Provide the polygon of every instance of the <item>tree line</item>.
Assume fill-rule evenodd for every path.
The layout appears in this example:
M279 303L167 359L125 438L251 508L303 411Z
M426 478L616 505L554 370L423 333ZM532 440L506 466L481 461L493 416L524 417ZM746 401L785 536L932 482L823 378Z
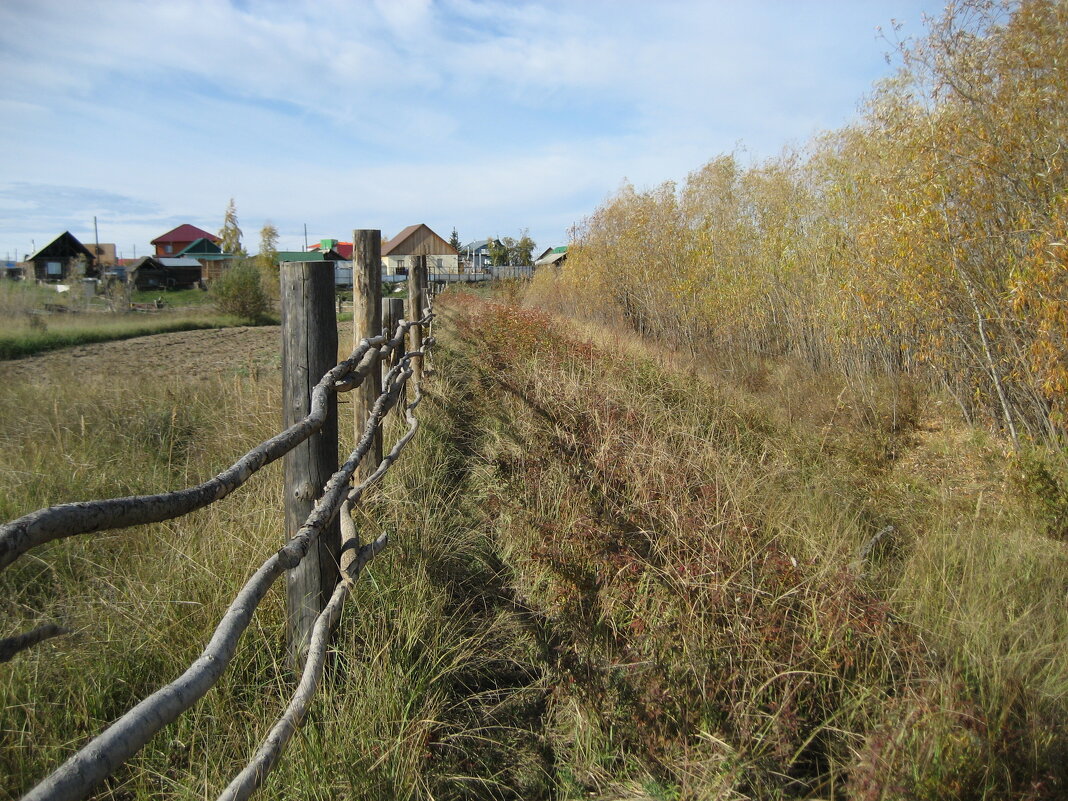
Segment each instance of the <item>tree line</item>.
M857 122L762 163L746 165L734 154L719 156L689 175L681 186L668 182L647 191L626 184L576 228L564 270L536 280L541 296L620 319L638 331L698 349L710 345L735 359L795 356L817 369L833 368L864 375L927 371L950 393L968 418L996 424L1013 440L1058 441L1066 434L1068 406L1068 3L1051 0L967 0L951 5L917 40L897 40L897 29L885 35L900 65L896 74L875 87Z

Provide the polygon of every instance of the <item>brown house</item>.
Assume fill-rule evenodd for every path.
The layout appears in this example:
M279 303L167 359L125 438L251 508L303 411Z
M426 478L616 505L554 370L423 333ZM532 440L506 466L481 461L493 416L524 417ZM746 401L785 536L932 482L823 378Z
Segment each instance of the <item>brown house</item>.
M136 261L129 269L130 280L138 290L166 289L179 289L192 288L200 283L202 276L202 265L195 259L188 257L171 258L146 256Z
M98 269L103 270L114 268L117 264L117 249L115 243L94 243L84 245L94 255L95 263Z
M415 224L407 227L387 242L382 244L382 263L385 275L404 275L413 262L411 257L421 255L427 256L427 265L429 273L455 273L459 272L458 251L425 224Z
M75 265L80 261L84 264L84 277L96 277L98 273L93 253L67 231L29 257L27 263L32 271L32 277L38 281L53 282L61 282L67 279Z
M219 237L190 224L183 224L162 235L151 241L151 244L155 246L155 255L168 257L177 255L194 243L203 238L215 244L220 241Z

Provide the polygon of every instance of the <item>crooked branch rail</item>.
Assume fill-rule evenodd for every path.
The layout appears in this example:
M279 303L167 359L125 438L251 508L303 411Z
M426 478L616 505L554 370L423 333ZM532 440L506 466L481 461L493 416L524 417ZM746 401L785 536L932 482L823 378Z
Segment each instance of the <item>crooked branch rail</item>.
M291 538L260 565L228 607L204 650L181 676L157 690L124 714L25 795L23 801L72 801L82 798L141 749L159 731L192 706L222 677L265 594L283 572L299 570L312 548L340 514L341 547L335 575L307 631L290 629L290 649L306 655L300 680L288 706L244 770L235 777L219 799L247 799L262 783L300 724L321 681L329 638L339 619L345 601L363 567L386 546L386 535L361 546L350 512L362 495L385 475L420 428L413 411L422 399L421 385L415 380L411 403L402 404L408 428L384 457L374 453L384 418L404 397L404 389L433 344L433 337L419 340L413 334L429 327L433 314L420 314L419 320L400 320L391 336L386 332L361 339L350 356L323 374L310 391L310 412L281 433L252 449L225 471L195 487L161 494L65 504L34 512L0 527L0 570L33 548L60 538L177 518L226 497L264 466L295 449L323 428L337 394L382 383L370 403L354 450L322 486L318 499ZM52 623L0 642L0 658L9 658L41 641L67 632ZM332 288L332 270L319 272ZM417 347L404 348L409 335ZM305 323L315 316L297 314ZM359 482L353 479L363 463Z

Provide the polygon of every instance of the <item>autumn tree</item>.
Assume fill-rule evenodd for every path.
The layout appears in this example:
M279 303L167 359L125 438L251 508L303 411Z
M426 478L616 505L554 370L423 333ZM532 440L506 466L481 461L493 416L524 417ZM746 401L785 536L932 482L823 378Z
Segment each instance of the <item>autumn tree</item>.
M489 243L488 250L490 262L493 266L505 266L509 264L510 253L507 245L505 241L490 237L486 239Z
M965 416L1000 427L1014 444L1025 439L1056 440L1065 434L1068 381L1065 370L1063 250L1068 168L1068 4L1051 0L962 0L950 6L921 39L897 43L898 74L876 87L856 124L817 138L800 151L746 167L731 155L716 157L677 186L670 182L644 192L626 184L576 229L564 269L538 275L534 290L585 313L617 319L642 334L693 347L712 342L730 361L769 357L800 358L817 370L835 366L848 375L926 373L955 398Z
M259 270L264 289L271 298L277 299L280 293L279 276L279 270L277 262L277 246L279 235L276 227L268 221L262 228L260 232L260 243L259 252L256 258L256 265Z
M241 242L242 232L239 226L234 198L231 198L225 212L223 225L218 234L220 239L219 245L222 251L233 255L239 259L246 255Z
M529 229L522 229L519 238L515 240L511 240L508 245L510 257L510 263L514 265L532 266L533 262L533 252L535 248L535 242L529 237Z

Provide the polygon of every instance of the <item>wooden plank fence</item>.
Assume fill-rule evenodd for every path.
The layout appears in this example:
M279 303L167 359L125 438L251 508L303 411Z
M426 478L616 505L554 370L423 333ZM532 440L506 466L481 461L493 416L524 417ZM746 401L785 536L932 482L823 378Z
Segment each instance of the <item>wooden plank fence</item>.
M152 495L63 504L36 511L0 527L0 570L41 544L67 537L173 519L223 499L272 461L285 457L285 544L257 568L223 615L204 651L182 675L138 703L27 793L23 801L71 801L85 797L167 725L192 706L220 679L261 601L279 576L287 575L287 659L302 674L289 704L253 757L218 798L230 801L247 798L259 787L298 728L322 678L328 642L359 572L387 545L386 534L369 543L360 543L351 514L365 491L380 481L419 429L414 410L421 400L422 364L434 338L422 336L433 318L425 299L425 258L416 269L408 320L387 300L390 327L383 330L380 294L380 230L354 231L358 277L356 329L353 354L335 365L337 349L333 264L321 262L291 263L282 266L283 352L283 431L252 449L220 474L194 487ZM336 395L358 389L356 446L342 465L337 464ZM69 633L57 624L49 624L0 642L0 662L48 638ZM397 407L409 427L387 453L382 453L382 420ZM413 385L411 402L404 402L407 384Z

